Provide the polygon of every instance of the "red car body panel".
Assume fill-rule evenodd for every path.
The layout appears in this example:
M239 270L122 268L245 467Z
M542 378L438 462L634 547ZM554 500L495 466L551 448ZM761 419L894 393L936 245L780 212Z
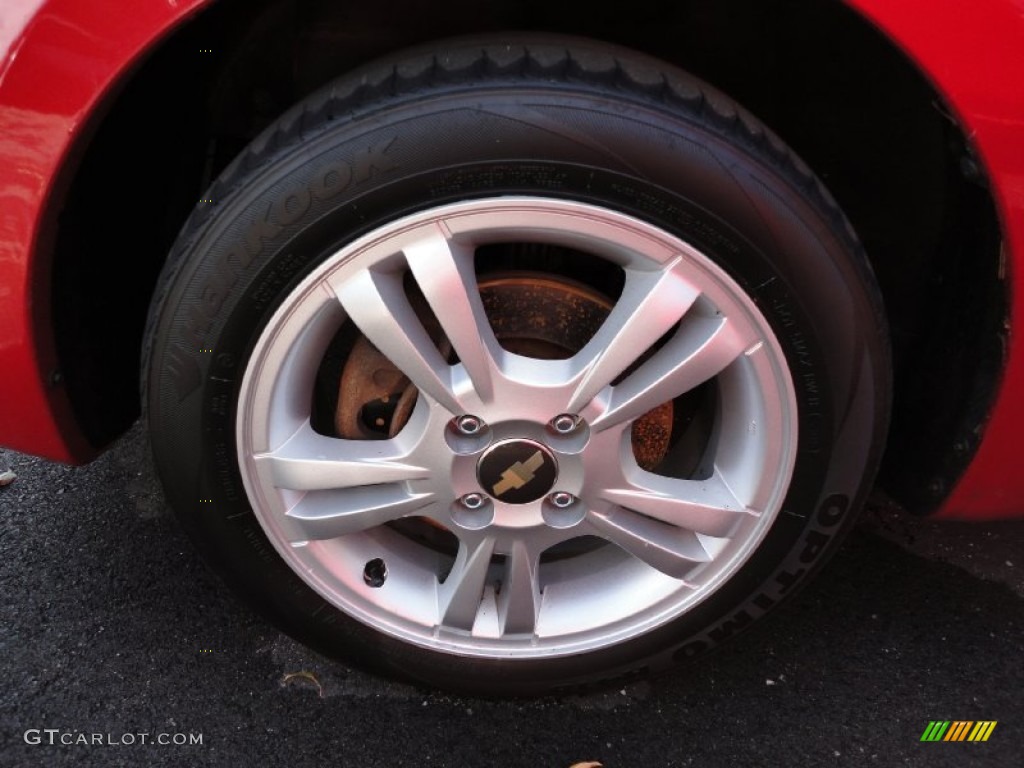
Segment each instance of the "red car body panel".
M211 0L171 0L126 4L121 0L5 0L0 19L0 376L0 441L18 450L68 462L87 461L94 453L79 433L59 380L49 317L49 267L53 233L61 195L77 164L74 154L77 139L90 129L92 115L101 113L103 101L133 64L170 29ZM1014 450L1024 427L1024 336L1015 330L1024 309L1024 79L1024 2L1020 0L977 0L971 3L936 3L931 0L847 0L895 41L931 80L974 143L986 168L1004 230L1006 263L1013 298L1006 370L984 437L974 460L938 515L988 519L1024 515L1024 473L1015 470Z
M18 450L62 461L82 462L94 454L76 428L67 399L56 378L57 364L49 317L49 259L58 206L48 206L48 199L58 199L77 163L72 153L76 138L90 127L90 118L122 74L166 31L209 0L172 0L127 4L119 0L4 0L0 33L0 231L0 441Z
M942 93L979 153L987 171L1003 229L1005 266L1011 297L1006 369L980 447L967 471L937 515L947 517L989 519L1024 516L1024 472L1020 472L1020 446L1024 428L1024 335L1019 330L1024 319L1024 0L977 0L957 3L926 0L848 0L855 7L897 42Z

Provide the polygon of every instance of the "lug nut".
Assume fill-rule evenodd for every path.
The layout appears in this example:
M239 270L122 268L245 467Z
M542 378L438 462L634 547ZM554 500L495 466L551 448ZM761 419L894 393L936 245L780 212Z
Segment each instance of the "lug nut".
M555 492L549 495L548 499L551 504L556 507L562 509L569 507L575 502L575 498L572 494L565 492Z
M553 418L550 424L551 428L558 434L568 434L575 430L579 422L578 417L570 414L562 414Z
M463 415L455 419L455 428L461 433L465 435L474 435L480 432L485 426L484 422L478 417L471 415Z
M486 498L483 494L477 493L471 493L463 495L459 500L460 504L467 509L473 510L480 509L486 502Z

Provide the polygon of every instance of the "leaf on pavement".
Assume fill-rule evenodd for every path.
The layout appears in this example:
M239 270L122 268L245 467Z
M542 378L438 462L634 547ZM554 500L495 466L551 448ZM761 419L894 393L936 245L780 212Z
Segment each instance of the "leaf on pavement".
M281 680L281 685L284 686L295 680L301 680L311 682L316 686L320 698L324 698L324 692L321 684L313 673L308 671L300 671L292 673L286 673Z

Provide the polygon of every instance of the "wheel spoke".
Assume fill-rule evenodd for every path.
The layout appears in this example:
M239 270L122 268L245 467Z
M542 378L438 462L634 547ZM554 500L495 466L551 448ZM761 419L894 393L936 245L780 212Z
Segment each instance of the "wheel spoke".
M385 441L343 440L318 434L306 423L281 447L269 453L258 454L253 457L261 471L268 471L272 484L278 488L307 491L348 488L421 479L429 476L430 469L408 461L408 454L399 449L395 440Z
M494 367L493 351L497 346L479 294L474 268L474 250L445 237L443 228L439 224L433 235L405 247L404 252L412 274L457 354L479 397L486 402L493 396L492 372Z
M711 558L694 532L645 517L625 509L619 508L607 513L590 512L588 519L595 532L656 569L672 577L682 579L697 563L708 562Z
M292 538L293 542L329 539L373 528L415 513L423 514L434 503L432 493L410 493L400 484L387 484L308 493L291 509L286 513L286 518L294 524L297 532Z
M567 408L571 412L580 411L601 390L636 361L638 357L673 327L690 308L699 295L699 291L681 276L677 267L680 260L676 259L662 270L655 272L630 271L621 296L596 334L577 355L585 371Z
M397 272L381 271L371 268L332 283L332 288L349 317L376 348L383 354L419 388L452 413L458 413L460 409L452 385L451 367L443 357L437 346L417 316L404 291L401 275Z
M709 480L684 480L638 471L628 487L606 489L601 494L604 499L628 509L672 525L710 536L727 537L736 524L748 514L757 515L738 500L717 471Z
M735 323L721 317L689 317L684 320L676 334L659 350L613 389L604 412L592 421L592 427L601 430L635 418L671 399L689 391L719 374L757 340L742 333Z
M493 536L485 536L471 542L460 540L459 548L454 565L443 585L439 586L439 605L442 624L471 631L482 602L495 542Z
M540 604L539 573L539 555L531 551L525 542L516 541L505 561L505 572L498 600L498 611L501 634L518 633L533 633Z

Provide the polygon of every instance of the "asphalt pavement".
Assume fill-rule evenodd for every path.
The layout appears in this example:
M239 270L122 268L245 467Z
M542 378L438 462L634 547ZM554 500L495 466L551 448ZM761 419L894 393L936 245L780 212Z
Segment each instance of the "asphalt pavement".
M607 768L660 768L664 766L1020 766L1024 759L1024 521L973 525L920 521L878 497L834 561L816 581L765 623L703 661L675 673L599 693L523 701L479 700L423 691L373 677L313 654L274 629L236 600L200 560L163 500L139 426L87 468L69 468L0 449L0 472L10 467L18 477L0 493L0 765L415 766L568 768L575 763L599 762ZM923 731L933 721L997 721L987 742L921 742Z

